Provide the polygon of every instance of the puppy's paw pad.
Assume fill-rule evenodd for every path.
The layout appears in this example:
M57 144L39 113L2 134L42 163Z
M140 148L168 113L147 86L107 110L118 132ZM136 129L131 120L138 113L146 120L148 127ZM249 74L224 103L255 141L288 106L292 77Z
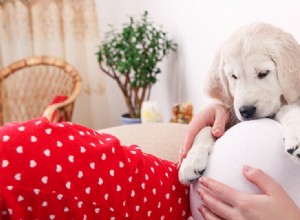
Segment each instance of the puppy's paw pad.
M286 147L286 151L289 156L295 161L300 162L300 151L299 144L296 145L292 147Z
M294 147L290 148L289 148L286 150L288 154L293 155L294 153L298 148L299 147L293 148Z

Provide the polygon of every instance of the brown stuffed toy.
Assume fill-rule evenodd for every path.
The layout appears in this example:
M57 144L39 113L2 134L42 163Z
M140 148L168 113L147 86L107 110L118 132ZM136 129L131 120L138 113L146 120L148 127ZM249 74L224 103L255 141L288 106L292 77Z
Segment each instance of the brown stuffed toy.
M172 116L171 122L178 123L182 123L187 124L191 121L193 114L193 107L191 103L189 102L184 102L186 103L175 104L172 108L173 118Z

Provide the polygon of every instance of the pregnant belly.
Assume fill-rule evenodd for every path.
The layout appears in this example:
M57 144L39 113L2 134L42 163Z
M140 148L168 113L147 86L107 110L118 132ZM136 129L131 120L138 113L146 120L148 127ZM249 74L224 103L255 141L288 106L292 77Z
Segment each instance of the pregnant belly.
M293 161L284 151L283 138L281 131L281 125L276 121L269 119L261 119L259 120L249 121L240 123L228 130L215 144L212 152L210 156L208 165L204 175L217 180L243 192L256 193L262 193L255 186L247 181L242 174L242 167L246 164L261 169L283 186L283 187L300 208L300 164ZM194 219L203 219L197 209L202 202L197 192L199 186L198 182L191 185L190 202Z

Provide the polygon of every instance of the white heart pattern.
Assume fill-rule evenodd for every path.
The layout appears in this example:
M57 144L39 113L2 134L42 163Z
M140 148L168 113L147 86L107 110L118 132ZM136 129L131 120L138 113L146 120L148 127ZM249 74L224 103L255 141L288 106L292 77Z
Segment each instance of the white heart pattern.
M169 199L170 198L170 194L168 192L165 197L167 198L165 199Z
M61 165L57 164L56 167L56 172L58 173L62 171L62 169Z
M90 194L91 190L90 186L89 188L88 186L85 190L86 194Z
M152 191L155 196L156 194L156 187L155 189L154 187Z
M15 180L20 181L21 179L21 175L22 174L18 173L14 176L15 178Z
M6 135L4 135L3 138L3 142L7 142L10 138L10 136Z
M82 145L80 148L80 152L82 153L86 152L86 150Z
M74 156L72 155L71 154L68 158L69 161L73 163L74 161Z
M42 177L41 181L43 182L41 183L47 184L48 182L48 178L49 177L45 176L43 177Z
M2 166L3 168L8 166L9 165L9 161L7 160L3 160L2 162Z
M121 191L121 186L119 185L117 185L116 191Z
M110 170L110 172L109 172L111 176L114 176L114 170Z
M18 146L16 149L17 152L19 153L23 153L23 147L22 146Z
M131 175L128 179L128 180L131 184L132 180L132 176Z
M50 135L52 133L52 129L50 128L49 128L45 130L46 134Z
M95 169L95 163L93 162L91 163L90 164L91 169Z
M98 179L98 184L101 185L103 184L103 179L101 178Z
M19 194L17 201L19 202L24 200L24 197L20 195Z
M48 157L50 156L50 151L51 150L47 149L44 151L44 155Z
M30 142L34 142L32 143L37 142L37 138L35 136L31 136L30 140L32 141Z
M84 172L80 171L78 173L78 178L82 178L83 177L83 173Z
M136 191L132 190L131 195L131 197L134 197L135 196L135 192Z
M33 168L37 165L36 161L32 160L30 160L30 167Z
M38 189L34 189L33 192L37 195L39 195L40 190Z
M108 196L107 192L104 196L105 200L109 199L108 198Z
M69 189L71 188L71 182L67 182L66 184L66 188Z

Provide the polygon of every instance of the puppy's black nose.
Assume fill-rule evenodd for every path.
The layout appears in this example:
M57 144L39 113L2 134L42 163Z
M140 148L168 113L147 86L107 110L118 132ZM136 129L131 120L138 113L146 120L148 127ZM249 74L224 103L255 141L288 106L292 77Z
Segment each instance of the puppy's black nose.
M242 117L247 118L245 119L249 119L254 116L254 115L256 111L256 107L251 105L249 106L242 106L239 110L240 113Z

